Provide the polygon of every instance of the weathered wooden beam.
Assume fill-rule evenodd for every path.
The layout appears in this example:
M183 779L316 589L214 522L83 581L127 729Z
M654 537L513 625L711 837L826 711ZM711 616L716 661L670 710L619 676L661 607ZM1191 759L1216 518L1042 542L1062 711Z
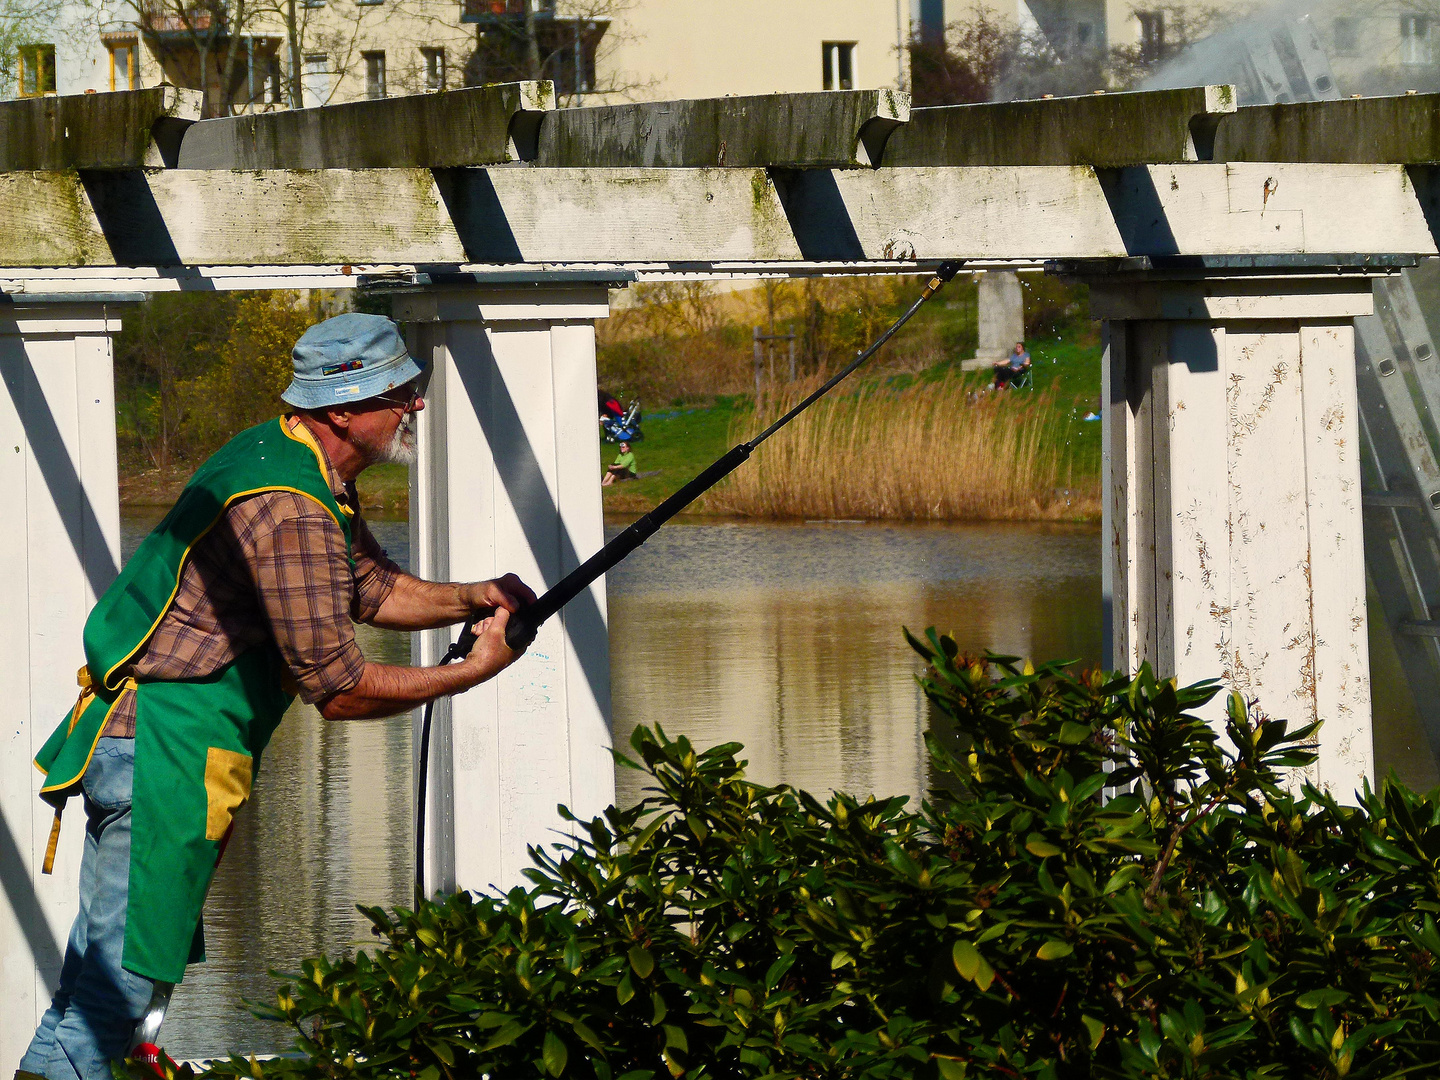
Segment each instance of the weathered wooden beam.
M894 132L885 146L881 165L899 167L948 166L1050 166L1087 165L1101 167L1207 160L1217 121L1236 110L1234 88L1225 84L1178 89L913 109L907 123Z
M115 266L104 234L79 177L74 172L0 172L0 238L0 242L18 266Z
M562 110L547 115L541 129L537 165L553 167L817 167L840 168L869 166L877 161L888 136L910 116L909 94L890 90L857 90L674 101Z
M763 169L560 169L470 169L439 172L437 179L456 228L472 262L705 262L735 260L788 261L802 258L774 186Z
M324 169L421 168L500 164L534 157L536 133L542 116L555 107L551 82L520 82L393 98L357 101L338 105L213 119L198 123L189 129L180 148L179 167L190 169Z
M1215 135L1215 160L1419 164L1440 162L1440 94L1418 94L1401 96L1360 98L1245 107L1222 119Z
M1440 222L1433 183L1400 166L1380 166L1190 163L1098 171L1079 167L975 168L888 168L859 172L797 171L778 178L787 212L801 250L808 259L1066 258L1068 252L1116 252L1128 255L1276 255L1355 252L1436 253L1432 222ZM1366 207L1365 214L1344 214L1343 207Z
M183 132L200 116L200 93L163 86L143 90L63 96L49 96L0 101L0 172L33 170L118 169L173 165Z
M998 258L1043 258L1042 252L1124 252L1124 246L1094 171L1088 168L1042 167L1023 169L983 168L888 168L859 172L807 170L776 176L788 218L803 256L813 260L864 261L873 259Z
M153 172L91 173L83 177L84 187L116 263L155 266L321 263L464 263L466 255L428 169L262 171L204 171L179 169Z
M1206 164L1134 167L1101 175L1113 215L1129 254L1163 255L1178 254L1211 255L1361 253L1435 254L1436 193L1431 178L1395 165L1259 163Z
M5 259L15 265L77 265L99 261L137 266L384 264L460 265L465 263L791 261L801 257L774 188L763 170L539 170L502 168L442 170L209 171L189 170L83 174L79 183L63 174L29 174L33 183L16 194L50 207L53 238L18 229ZM0 221L6 220L3 191L0 187ZM101 235L98 250L83 243Z
M864 170L622 169L138 170L0 174L0 242L9 266L257 266L534 264L674 264L834 262L901 262L957 257L1006 260L1081 259L1182 255L1284 256L1356 253L1436 254L1440 186L1425 167L1238 163L1195 163L1098 171L1084 167L902 168Z

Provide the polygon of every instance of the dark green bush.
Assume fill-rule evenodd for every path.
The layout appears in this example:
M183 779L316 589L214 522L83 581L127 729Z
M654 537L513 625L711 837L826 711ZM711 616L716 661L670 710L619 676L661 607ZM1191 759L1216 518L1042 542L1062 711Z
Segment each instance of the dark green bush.
M923 689L960 735L958 754L931 740L934 763L955 790L912 812L901 798L863 801L758 786L744 779L736 743L700 751L657 730L638 729L631 744L655 786L642 804L576 825L579 841L553 853L534 850L533 887L500 896L457 895L416 912L368 910L382 946L343 962L316 958L281 988L268 1015L295 1027L300 1059L216 1062L211 1075L227 1077L577 1077L607 1080L720 1077L1384 1077L1433 1074L1440 1059L1440 1002L1435 994L1440 792L1421 797L1389 782L1353 809L1289 780L1313 761L1314 727L1291 730L1232 695L1223 739L1194 714L1219 688L1101 674L1021 669L1008 657L967 658L934 632L912 643L929 664Z

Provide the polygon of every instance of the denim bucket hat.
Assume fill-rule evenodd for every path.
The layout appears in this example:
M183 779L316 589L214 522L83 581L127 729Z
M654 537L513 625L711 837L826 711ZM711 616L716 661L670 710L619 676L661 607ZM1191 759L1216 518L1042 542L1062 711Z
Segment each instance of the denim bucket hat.
M300 409L314 409L359 402L417 378L423 370L409 354L394 322L384 316L348 312L321 322L307 330L293 347L293 380L281 396L283 401Z

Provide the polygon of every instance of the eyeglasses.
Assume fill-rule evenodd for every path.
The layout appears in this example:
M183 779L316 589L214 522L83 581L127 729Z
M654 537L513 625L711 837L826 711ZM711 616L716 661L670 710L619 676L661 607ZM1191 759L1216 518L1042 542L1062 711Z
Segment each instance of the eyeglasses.
M385 404L389 407L399 407L408 412L413 411L421 398L421 394L418 388L413 386L403 386L379 395L375 395L371 400Z

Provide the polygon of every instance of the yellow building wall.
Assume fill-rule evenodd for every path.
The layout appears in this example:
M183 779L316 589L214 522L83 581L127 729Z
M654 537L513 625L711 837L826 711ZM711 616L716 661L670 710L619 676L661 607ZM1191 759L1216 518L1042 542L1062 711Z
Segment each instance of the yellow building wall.
M598 53L596 79L601 88L614 88L605 97L612 100L658 100L815 91L823 89L822 43L855 42L855 89L908 86L908 57L900 46L910 38L910 0L636 0L616 14Z

